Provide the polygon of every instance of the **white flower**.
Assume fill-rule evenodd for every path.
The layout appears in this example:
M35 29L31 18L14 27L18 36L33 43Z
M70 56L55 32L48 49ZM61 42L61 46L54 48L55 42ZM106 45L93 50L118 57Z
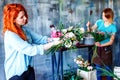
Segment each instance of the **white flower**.
M83 34L85 31L83 27L81 27L80 30Z
M70 48L72 45L72 41L70 39L69 41L65 41L65 46L66 48Z
M67 29L62 29L62 33L65 34L67 33Z
M71 31L68 35L70 39L71 38L75 37L74 33L72 32Z
M79 61L78 64L82 65L83 63L83 61Z
M73 26L70 26L68 29L68 31L71 31L73 28Z
M76 64L79 64L79 62L80 61L76 60Z
M92 70L94 68L92 66L88 66L87 68L88 70Z

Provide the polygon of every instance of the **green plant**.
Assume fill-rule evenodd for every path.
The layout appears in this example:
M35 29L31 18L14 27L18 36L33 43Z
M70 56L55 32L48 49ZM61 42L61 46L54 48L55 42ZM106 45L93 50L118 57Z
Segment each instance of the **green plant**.
M63 80L83 80L83 78L82 77L77 75L76 71L72 69L73 68L69 65L67 66L71 69L65 71L64 73L64 77Z
M117 79L118 80L120 80L120 79L117 75L112 72L114 71L107 70L103 68L99 68L100 71L102 71L104 72L100 75L110 76Z

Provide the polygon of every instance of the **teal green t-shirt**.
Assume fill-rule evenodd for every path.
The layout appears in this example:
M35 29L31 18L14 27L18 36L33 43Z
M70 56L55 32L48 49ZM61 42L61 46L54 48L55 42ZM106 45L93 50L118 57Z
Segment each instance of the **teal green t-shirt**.
M113 23L108 26L106 26L105 27L104 22L102 19L98 19L100 20L97 20L95 24L97 25L97 28L99 32L104 32L106 34L111 34L109 35L116 34L117 30L116 27L117 26ZM103 44L106 43L110 41L110 37L106 37L105 40L104 40L99 43Z

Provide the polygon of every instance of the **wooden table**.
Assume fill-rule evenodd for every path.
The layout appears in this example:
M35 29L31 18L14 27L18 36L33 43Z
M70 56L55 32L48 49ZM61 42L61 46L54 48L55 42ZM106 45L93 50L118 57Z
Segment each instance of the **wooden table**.
M70 50L66 48L61 48L58 52L59 54L58 55L54 54L56 53L52 54L52 74L53 80L63 80L63 51ZM77 44L76 47L79 48L88 48L88 62L92 63L91 62L91 58L93 54L93 49L92 49L94 45L87 45L81 44Z

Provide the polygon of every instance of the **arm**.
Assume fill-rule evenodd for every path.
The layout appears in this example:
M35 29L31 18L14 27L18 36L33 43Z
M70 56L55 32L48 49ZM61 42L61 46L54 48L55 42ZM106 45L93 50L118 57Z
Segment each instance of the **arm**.
M8 31L5 35L5 42L9 44L12 48L13 49L17 51L17 52L21 54L25 54L31 56L37 55L38 54L42 54L40 55L44 54L44 50L46 50L50 48L54 45L56 45L60 43L62 41L52 42L47 44L41 45L36 45L30 44L26 41L25 41L18 36L18 35L14 33L9 31L9 33ZM8 41L9 39L9 43Z
M115 35L116 34L112 34L110 38L110 41L104 44L101 44L101 46L108 46L113 44L114 43Z
M110 38L110 41L106 43L102 44L99 43L101 42L96 42L95 45L101 47L105 46L109 46L113 44L114 43L115 35L116 34L112 34Z
M54 41L43 45L44 50L48 50L50 48L55 45L57 45L63 42L61 41Z
M27 35L28 34L31 36L32 40L33 43L36 44L44 44L48 42L48 37L47 36L43 36L34 32L34 31L28 28L25 27L23 28Z
M95 24L91 27L90 28L91 23L88 21L87 25L86 23L88 33L89 32L93 31L93 32L97 29L97 25Z

